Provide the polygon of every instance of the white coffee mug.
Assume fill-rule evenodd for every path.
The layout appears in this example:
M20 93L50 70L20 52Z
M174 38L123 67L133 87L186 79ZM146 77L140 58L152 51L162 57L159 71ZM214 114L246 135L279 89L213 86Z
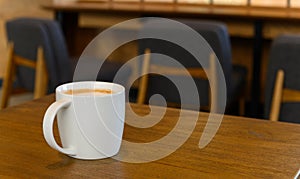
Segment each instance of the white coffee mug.
M120 148L123 133L125 112L125 90L123 86L117 84L102 82L88 81L86 82L75 82L62 85L56 88L56 100L46 111L43 122L43 129L44 137L47 142L53 149L78 159L85 159L89 160L94 159L100 159L110 157L117 154ZM53 124L56 114L60 139L62 143L62 147L56 143L53 133Z

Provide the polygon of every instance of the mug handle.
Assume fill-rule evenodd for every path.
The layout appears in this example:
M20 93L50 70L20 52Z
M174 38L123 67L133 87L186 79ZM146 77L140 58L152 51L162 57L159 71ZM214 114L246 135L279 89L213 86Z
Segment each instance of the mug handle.
M44 116L43 123L43 131L44 137L47 143L54 149L62 153L73 156L76 155L75 152L76 151L72 148L63 148L59 146L55 140L53 133L53 125L55 117L59 111L63 108L66 108L70 106L71 102L71 100L66 99L62 99L60 100L55 102L51 104L49 108L47 110Z

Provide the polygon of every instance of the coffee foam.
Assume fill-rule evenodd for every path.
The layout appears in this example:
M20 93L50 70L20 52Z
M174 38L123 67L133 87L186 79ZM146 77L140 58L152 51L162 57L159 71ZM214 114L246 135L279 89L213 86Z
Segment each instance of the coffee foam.
M82 96L93 95L104 95L113 94L113 91L110 89L71 89L66 91L65 91L62 93L69 95L78 95Z

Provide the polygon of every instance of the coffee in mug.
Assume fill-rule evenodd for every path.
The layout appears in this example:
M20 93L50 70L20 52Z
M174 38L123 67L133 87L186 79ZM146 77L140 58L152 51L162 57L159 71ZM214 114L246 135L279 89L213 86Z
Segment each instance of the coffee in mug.
M66 91L63 93L70 95L99 95L112 94L113 92L112 90L108 89L79 89L73 90L71 89Z
M120 148L122 139L124 125L125 111L125 90L123 86L114 83L98 82L89 81L87 82L75 82L62 85L56 88L56 102L50 105L45 114L43 122L43 132L45 140L53 149L77 159L86 159L86 160L107 158L117 154ZM57 116L57 122L62 146L58 145L54 138L53 131L53 125L56 114Z

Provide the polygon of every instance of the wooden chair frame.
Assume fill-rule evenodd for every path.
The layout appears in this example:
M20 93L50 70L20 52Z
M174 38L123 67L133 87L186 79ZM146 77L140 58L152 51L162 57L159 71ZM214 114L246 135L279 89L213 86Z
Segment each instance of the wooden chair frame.
M211 78L210 85L211 86L209 102L210 110L212 111L216 111L217 109L217 85L217 78L216 61L215 54L211 53L213 54L210 54L210 62L209 66L210 67L205 70L202 68L188 68L187 70L193 78L198 78L208 80L208 76L212 77ZM184 70L172 67L167 67L155 65L151 64L150 60L151 58L151 50L147 48L145 51L142 68L142 74L147 74L151 73L152 69L155 69L155 71L161 73L159 74L173 75L177 75L179 76L186 75L186 71ZM139 89L137 101L138 104L144 104L145 102L146 95L148 86L148 75L143 75L141 78L139 85ZM207 70L208 74L205 74Z
M284 86L284 72L281 68L277 73L276 78L273 95L271 106L270 115L270 120L273 121L278 121L280 112L281 103L288 102L300 102L300 91L286 88L282 87Z
M13 93L12 89L13 81L15 77L16 69L17 66L23 66L35 69L36 71L35 75L34 96L34 100L43 96L47 93L48 85L48 76L45 59L44 56L43 48L42 47L38 47L37 53L37 57L36 61L31 60L14 54L14 45L11 41L8 45L8 54L7 65L5 71L4 77L3 78L2 93L1 104L0 108L2 109L6 107L7 107L9 98Z

